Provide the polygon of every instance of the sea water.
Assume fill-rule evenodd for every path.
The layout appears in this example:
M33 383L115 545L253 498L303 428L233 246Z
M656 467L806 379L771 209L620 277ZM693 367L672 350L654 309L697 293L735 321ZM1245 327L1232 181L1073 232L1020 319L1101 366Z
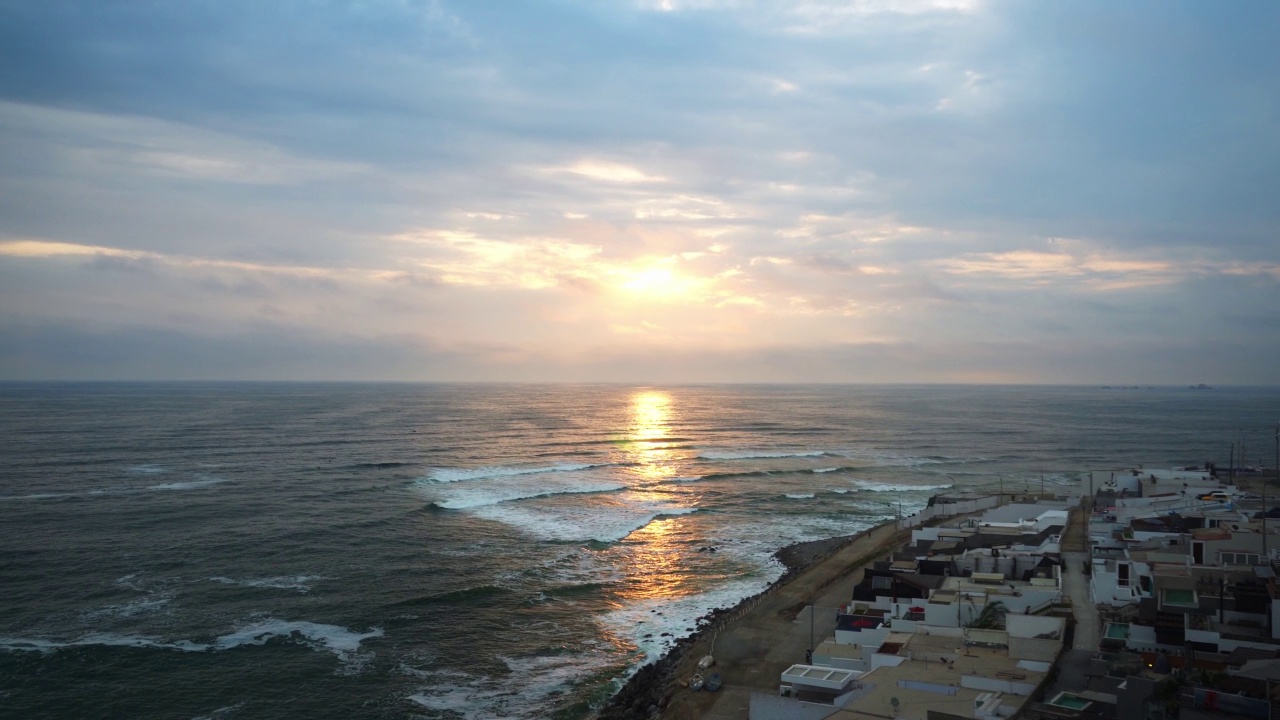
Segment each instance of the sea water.
M1248 465L1271 459L1280 395L1276 389L1094 388L1077 387L196 384L6 384L0 395L0 717L101 718L584 718L608 698L626 676L695 628L698 617L762 590L783 571L771 554L784 544L855 532L923 507L931 495L950 489L1077 490L1082 471L1140 464L1161 467L1227 460L1231 443L1245 441Z

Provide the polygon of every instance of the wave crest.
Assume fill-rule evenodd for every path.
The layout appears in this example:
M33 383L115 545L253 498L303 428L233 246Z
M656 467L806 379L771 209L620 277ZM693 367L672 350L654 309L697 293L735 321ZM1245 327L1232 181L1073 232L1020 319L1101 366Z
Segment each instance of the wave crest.
M573 472L602 467L610 467L609 463L560 463L550 466L519 467L507 466L494 466L468 469L456 468L433 468L424 479L438 483L449 483L491 478L562 472Z
M35 638L0 638L0 650L21 651L52 652L67 648L94 646L146 648L193 652L222 651L244 646L261 646L274 639L294 640L315 650L331 652L345 663L357 660L356 653L364 640L383 636L383 629L377 626L363 633L338 626L304 621L287 621L275 619L267 619L240 627L207 643L185 640L169 641L141 636L102 633L85 635L75 640L64 641Z
M927 485L920 485L881 483L866 481L854 481L858 489L873 492L925 492L929 491L950 489L953 485L949 484Z
M704 450L697 455L697 459L708 460L733 460L762 459L818 457L829 456L837 457L841 455L822 451L808 451L798 452L759 450L730 451Z
M625 484L606 482L579 486L544 489L532 488L527 489L517 488L499 489L463 494L462 496L433 501L432 506L443 509L467 509L520 500L532 499L571 494L587 494L611 492L626 489Z

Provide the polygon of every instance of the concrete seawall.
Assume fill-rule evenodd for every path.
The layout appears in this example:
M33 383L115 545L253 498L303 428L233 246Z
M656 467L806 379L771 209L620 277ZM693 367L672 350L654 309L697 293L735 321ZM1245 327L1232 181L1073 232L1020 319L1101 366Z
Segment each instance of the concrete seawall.
M834 629L835 608L848 601L854 584L860 579L863 565L896 548L910 533L898 531L897 522L888 522L859 534L793 545L779 550L776 555L788 568L787 572L766 590L742 601L734 607L711 612L695 634L681 640L661 659L640 669L597 715L602 720L636 720L658 716L669 718L706 717L745 717L750 689L770 686L789 665L802 661L810 642L811 628L819 640ZM719 693L691 692L681 684L697 671L697 662L708 654L716 658L716 666L707 672L719 672L725 685ZM811 603L816 609L810 621L808 607Z

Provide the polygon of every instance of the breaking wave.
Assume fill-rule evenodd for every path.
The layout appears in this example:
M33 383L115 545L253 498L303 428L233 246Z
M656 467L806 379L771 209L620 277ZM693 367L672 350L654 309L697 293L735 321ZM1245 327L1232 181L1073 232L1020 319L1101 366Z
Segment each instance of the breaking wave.
M240 627L209 642L199 642L187 640L168 641L142 636L109 633L89 634L74 640L61 640L17 638L0 638L0 650L19 651L51 652L67 648L94 646L148 648L192 652L220 651L245 646L261 646L274 639L297 642L318 651L328 651L345 663L356 660L356 654L364 640L383 636L383 631L379 626L362 633L338 626L304 621L287 621L275 619L267 619Z
M704 450L696 458L704 460L729 460L766 459L796 457L797 458L830 456L839 458L840 454L821 451L789 452L781 451L754 450L740 451L726 451Z
M612 466L606 463L561 463L551 466L517 467L506 467L498 466L467 469L453 468L434 468L424 479L438 483L449 483L483 479L548 473L571 472Z
M623 484L611 482L595 483L576 486L545 489L531 488L499 488L495 489L485 488L474 492L462 493L452 498L434 501L431 505L443 509L469 509L511 501L549 497L557 495L602 493L618 491L627 488Z
M147 490L184 490L200 488L227 482L225 479L213 478L208 478L204 479L188 481L165 483L149 486Z
M917 485L886 483L881 483L866 481L854 481L858 489L873 492L921 492L950 489L953 485L949 484L927 485Z
M303 594L310 592L312 583L319 580L328 579L324 576L318 575L299 575L297 576L279 576L253 579L255 578L236 579L220 576L208 578L212 581L224 584L258 588L284 589L296 591Z
M619 503L611 506L537 507L531 505L506 503L483 506L472 510L479 517L512 526L529 535L544 541L561 542L588 542L611 543L620 541L658 519L697 512L698 508L677 506L661 502L643 502L639 503Z

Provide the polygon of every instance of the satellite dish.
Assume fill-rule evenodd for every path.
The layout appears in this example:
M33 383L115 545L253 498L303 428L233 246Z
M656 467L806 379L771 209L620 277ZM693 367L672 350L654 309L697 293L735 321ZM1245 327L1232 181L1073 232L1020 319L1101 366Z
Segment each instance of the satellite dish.
M900 704L898 697L890 697L890 703L896 710Z

